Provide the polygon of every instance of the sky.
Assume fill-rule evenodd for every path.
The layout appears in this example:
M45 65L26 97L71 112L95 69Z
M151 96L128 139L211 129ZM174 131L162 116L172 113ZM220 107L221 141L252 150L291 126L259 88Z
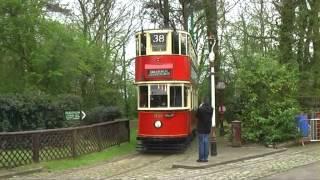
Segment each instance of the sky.
M135 42L134 35L132 35L126 47L126 58L129 59L134 58L135 56ZM77 0L60 0L60 5L64 6L67 8L72 9L77 15L77 9L75 3L77 3ZM131 5L135 7L137 12L141 6L141 4L139 0L117 0L117 3L122 3L127 4L128 2L132 4ZM61 19L61 14L55 13L51 13L50 16L52 16L53 19L57 20ZM150 28L151 26L151 24L145 21L143 23L144 28ZM66 19L62 17L62 19L66 20ZM139 23L138 20L136 23L140 24Z
M254 7L247 7L253 3L247 3L251 1L245 0L247 1L231 0L225 0L224 2L227 8L225 8L229 10L226 16L227 21L235 21L239 20L240 14L244 12L246 8L247 9L251 9ZM128 44L127 43L126 52L126 57L127 59L134 58L135 56L135 44L134 35L132 35ZM126 4L130 3L132 6L136 8L136 12L137 12L141 9L142 5L141 0L117 0L117 3L121 3ZM66 7L71 9L76 13L77 9L75 3L77 3L77 0L60 0L60 4L65 5ZM154 28L154 24L152 24L146 20L144 19L142 25L144 29L147 29ZM139 27L140 28L141 28L139 16L138 18L137 16L136 20Z

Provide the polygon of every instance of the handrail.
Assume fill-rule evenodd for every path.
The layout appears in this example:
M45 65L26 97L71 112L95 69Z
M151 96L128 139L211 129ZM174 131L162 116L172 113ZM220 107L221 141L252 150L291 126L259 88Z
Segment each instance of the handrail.
M63 128L51 129L33 130L29 131L25 131L7 132L0 132L0 135L11 135L32 134L40 133L55 132L69 131L81 129L90 128L105 125L110 124L117 123L125 121L128 121L128 119L117 119L119 120L105 122L93 124L92 125L88 125L76 127Z

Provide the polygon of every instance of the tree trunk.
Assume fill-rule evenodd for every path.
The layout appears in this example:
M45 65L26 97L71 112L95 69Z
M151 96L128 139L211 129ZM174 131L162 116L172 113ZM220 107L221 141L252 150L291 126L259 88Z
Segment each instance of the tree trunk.
M217 31L218 24L217 17L217 0L204 0L205 11L206 15L207 33L209 41L209 46L210 52L213 44L215 40L215 45L213 49L213 50L215 54L215 59L214 64L210 64L210 66L214 66L215 70L215 72L219 72L220 68L219 48L218 34ZM217 77L216 80L217 82Z
M169 27L170 22L169 17L169 4L168 0L163 0L163 10L162 10L164 18L164 26L165 28L169 28L170 26ZM161 4L162 0L159 0L160 2L161 5L162 3Z
M302 72L305 68L305 64L307 64L309 60L309 36L307 36L307 32L308 32L307 28L308 24L308 18L307 14L308 14L307 6L305 1L300 1L299 4L299 10L297 18L298 42L297 43L297 60L299 67L299 71ZM308 47L307 49L305 48Z
M265 52L266 48L265 35L265 30L264 13L264 0L260 0L260 10L259 14L260 28L260 38L261 36L260 43L260 50L263 56L265 56L266 50Z
M295 11L295 3L290 0L281 0L280 11L281 20L280 31L280 40L279 44L280 56L280 63L293 65L294 60L293 51L293 49L292 51L294 41L293 36L294 27Z
M320 26L319 20L320 5L320 1L318 0L314 0L310 1L311 10L311 14L310 16L312 24L312 27L310 27L312 30L312 38L314 54L312 62L314 63L312 64L317 64L318 66L320 59L320 34L319 30Z

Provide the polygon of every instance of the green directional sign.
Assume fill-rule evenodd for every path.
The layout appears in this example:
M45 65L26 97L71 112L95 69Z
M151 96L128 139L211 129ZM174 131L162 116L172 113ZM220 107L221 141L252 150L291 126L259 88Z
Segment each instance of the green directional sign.
M82 111L65 111L65 116L66 120L81 120L85 118L86 114Z

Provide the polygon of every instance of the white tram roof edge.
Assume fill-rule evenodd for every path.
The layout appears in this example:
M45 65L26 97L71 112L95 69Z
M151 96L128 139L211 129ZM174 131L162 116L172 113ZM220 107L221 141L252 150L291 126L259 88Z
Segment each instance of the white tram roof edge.
M184 30L180 30L168 29L142 29L144 30L136 31L135 34L137 35L142 33L142 32L146 33L145 32L152 33L161 32L159 33L170 32L177 32L184 33L190 35L190 33Z
M193 84L189 81L138 81L133 84L139 85L137 84Z

